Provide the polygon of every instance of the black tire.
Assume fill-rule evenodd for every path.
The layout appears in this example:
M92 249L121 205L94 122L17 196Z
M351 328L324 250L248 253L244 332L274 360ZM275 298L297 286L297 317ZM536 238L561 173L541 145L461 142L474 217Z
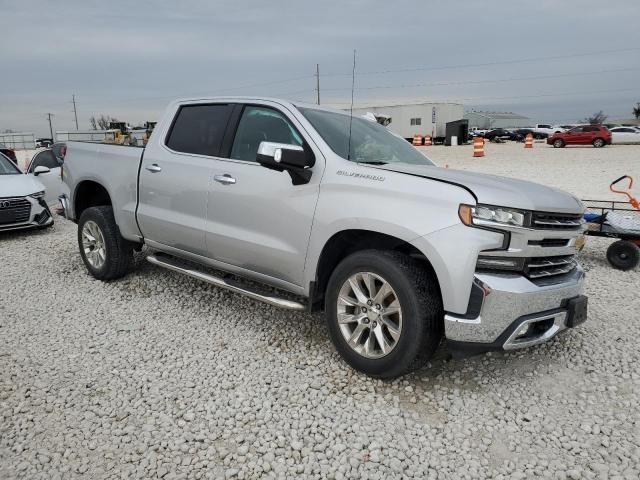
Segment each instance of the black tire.
M133 255L133 244L124 239L120 234L114 218L112 206L99 206L87 208L81 215L78 224L78 243L81 256L86 267L90 274L97 279L102 280L111 280L123 277L128 271L132 261ZM90 264L84 251L82 237L82 231L85 223L89 221L95 222L103 235L105 247L105 259L104 263L100 268L96 268Z
M614 268L625 271L633 269L640 263L640 248L635 244L629 241L619 240L610 245L606 253L608 261Z
M384 378L394 378L421 367L432 357L442 339L444 314L438 283L433 273L422 263L406 255L397 252L377 250L364 250L348 256L336 267L329 280L325 297L325 308L330 336L335 347L346 362L355 369L373 377ZM396 345L387 355L375 359L368 358L352 349L343 335L338 324L337 305L339 293L342 286L352 275L359 272L371 272L385 279L396 293L402 310L402 329Z
M563 148L565 147L565 143L564 141L560 139L556 139L555 141L554 139L553 146L555 148Z
M595 138L592 143L595 148L600 148L604 147L606 143L604 139L600 138Z

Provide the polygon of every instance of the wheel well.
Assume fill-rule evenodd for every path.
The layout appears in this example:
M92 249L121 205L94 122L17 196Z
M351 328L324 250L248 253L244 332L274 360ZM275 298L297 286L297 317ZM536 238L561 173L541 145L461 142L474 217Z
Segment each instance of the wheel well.
M77 187L75 195L74 210L76 219L78 220L83 212L85 210L90 207L99 206L108 206L112 204L109 194L105 188L97 182L91 181L83 181Z
M365 230L347 230L336 233L328 240L323 249L319 258L315 281L310 292L310 310L315 311L324 310L324 303L325 291L330 277L336 266L349 255L358 251L372 249L397 251L410 256L424 263L425 268L430 271L437 282L437 276L428 259L415 247L409 243L395 237L377 232Z

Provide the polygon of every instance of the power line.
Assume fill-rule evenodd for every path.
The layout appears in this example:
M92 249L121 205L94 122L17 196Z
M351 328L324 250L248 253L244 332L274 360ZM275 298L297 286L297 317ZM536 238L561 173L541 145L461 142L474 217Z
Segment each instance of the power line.
M396 69L362 72L358 76L376 75L381 74L406 72L439 70L491 66L524 63L560 59L583 57L640 50L640 47L634 47L632 48L623 48L611 50L594 51L582 53L563 55L537 57L481 63L465 64L460 64L445 66L439 66L419 67ZM324 76L350 76L350 73L329 73Z
M359 87L359 90L374 90L381 89L406 88L460 85L479 84L496 83L529 80L545 79L566 77L587 75L607 73L614 73L639 70L640 67L615 69L584 72L570 73L550 75L545 75L522 77L516 77L488 80L458 81L448 82L425 83L402 85L384 85L365 87ZM326 91L332 91L349 90L349 87L341 87L337 88L327 88Z

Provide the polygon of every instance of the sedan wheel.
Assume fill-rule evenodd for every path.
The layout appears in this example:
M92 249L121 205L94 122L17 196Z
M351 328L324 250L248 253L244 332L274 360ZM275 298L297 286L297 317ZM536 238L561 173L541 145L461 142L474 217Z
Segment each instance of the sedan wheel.
M605 144L604 140L599 138L598 138L593 141L593 146L597 148L600 148L604 146Z
M556 139L553 144L554 148L560 148L564 147L564 141L559 139Z

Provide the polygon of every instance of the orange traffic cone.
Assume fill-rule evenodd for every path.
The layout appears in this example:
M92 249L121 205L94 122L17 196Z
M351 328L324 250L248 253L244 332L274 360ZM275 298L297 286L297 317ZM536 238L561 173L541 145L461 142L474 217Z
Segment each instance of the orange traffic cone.
M424 138L424 145L427 146L431 146L432 144L431 136L427 134Z
M524 148L533 148L533 135L530 133L529 132L526 136L524 146Z
M422 136L418 134L415 134L413 138L413 140L412 144L415 146L421 146L422 144Z
M473 157L484 157L484 140L482 137L476 136L473 139Z

